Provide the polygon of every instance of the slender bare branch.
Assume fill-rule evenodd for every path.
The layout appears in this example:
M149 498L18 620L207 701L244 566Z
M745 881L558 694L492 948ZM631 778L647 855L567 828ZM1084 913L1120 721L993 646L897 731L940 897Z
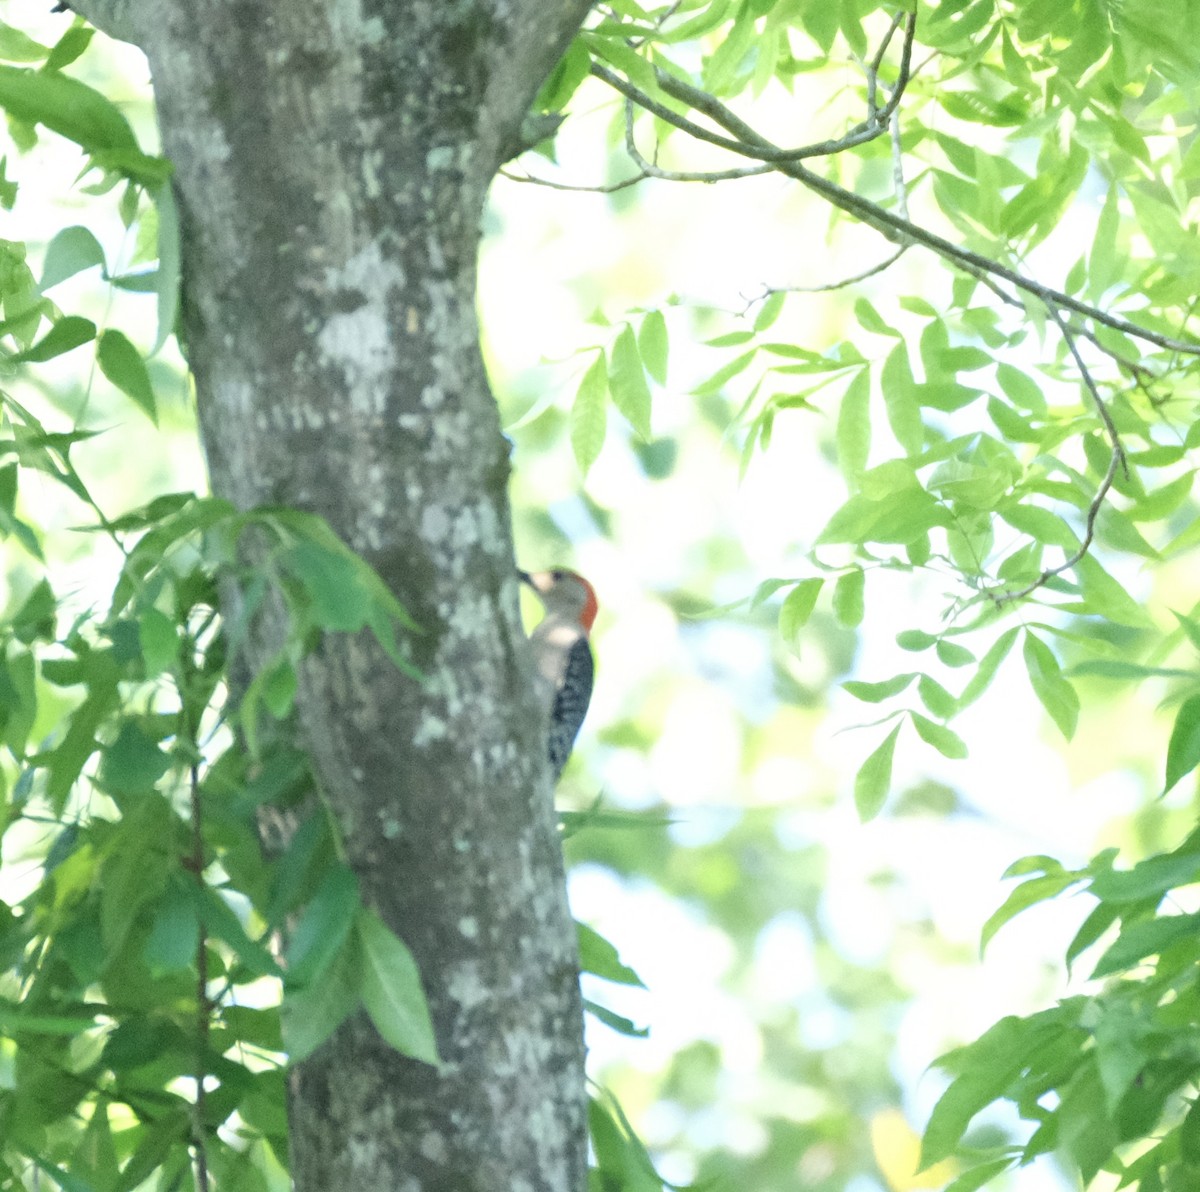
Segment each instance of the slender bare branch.
M641 171L633 176L614 183L590 185L581 185L564 183L526 173L522 175L513 173L501 167L499 175L512 182L531 184L562 191L601 194L615 193L638 184L653 175Z
M742 313L744 314L755 304L762 301L776 293L804 293L811 294L828 292L846 288L859 283L886 270L898 260L907 250L907 246L901 246L881 261L863 271L840 279L836 281L813 286L790 285L786 286L764 286L761 294L750 299Z
M206 1083L210 1030L211 1004L208 993L207 936L202 918L196 946L196 1018L195 1095L193 1103L192 1142L195 1179L197 1192L209 1192L206 1114ZM189 769L191 812L192 849L188 864L201 894L204 888L204 846L202 826L202 800L198 765L194 760ZM189 722L189 746L196 747L194 726ZM181 689L181 700L186 701L188 693Z

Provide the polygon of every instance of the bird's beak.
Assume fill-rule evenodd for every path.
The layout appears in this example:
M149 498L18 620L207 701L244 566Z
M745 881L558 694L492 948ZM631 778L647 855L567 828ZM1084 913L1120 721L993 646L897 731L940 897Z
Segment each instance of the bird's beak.
M518 569L517 573L520 581L532 587L534 586L532 576L526 571Z

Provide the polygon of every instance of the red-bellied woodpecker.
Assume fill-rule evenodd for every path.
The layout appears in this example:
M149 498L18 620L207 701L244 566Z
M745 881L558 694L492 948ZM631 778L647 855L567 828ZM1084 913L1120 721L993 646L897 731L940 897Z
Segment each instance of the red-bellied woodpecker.
M554 569L535 573L519 572L521 579L537 592L546 613L530 636L537 668L539 692L548 728L548 753L556 782L566 763L586 713L592 692L594 671L589 635L597 610L596 596L590 582L570 570Z

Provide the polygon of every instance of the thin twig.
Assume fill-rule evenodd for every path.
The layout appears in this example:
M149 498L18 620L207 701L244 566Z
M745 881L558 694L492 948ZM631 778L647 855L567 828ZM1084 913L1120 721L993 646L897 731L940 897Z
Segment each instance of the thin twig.
M199 904L202 908L205 892L205 864L198 736L201 712L192 705L196 664L193 654L204 627L184 637L178 657L176 683L180 704L181 733L190 752L189 776L191 851L183 865L190 871L198 889ZM206 916L202 909L199 919L196 954L196 1049L194 1078L196 1089L192 1108L193 1118L192 1130L195 1165L196 1192L209 1192L206 1140L206 1095L207 1055L209 1047L211 1004L208 994L208 977Z
M193 1136L197 1192L209 1192L205 1128L207 1050L209 1042L210 1006L207 990L208 981L206 935L202 918L200 926L196 957L197 1037ZM191 866L195 879L203 894L204 852L201 813L201 798L198 765L194 760L190 767L192 847ZM192 746L196 746L193 733Z
M883 36L869 67L870 75L877 76L883 60L895 32L906 15L909 17L909 23L915 33L915 11L907 14L902 10L898 10L893 16L888 29Z
M916 26L916 11L914 10L907 14L904 39L901 52L901 60L897 80L891 90L889 100L882 110L876 112L872 106L869 118L877 125L884 126L896 111L904 92L911 77L912 55ZM876 81L883 56L898 25L900 14L896 14L888 31L881 43L870 69L872 79Z
M632 177L611 184L581 185L563 183L530 174L519 175L502 168L498 172L503 177L513 182L531 184L562 191L582 193L609 194L623 190L642 182L653 175L641 172Z
M903 165L903 157L900 134L898 113L893 112L890 118L889 123L893 163L893 183L896 196L897 210L903 219L910 219L907 203L907 188Z
M900 246L885 259L859 273L828 283L812 286L791 285L787 286L764 286L762 294L750 299L742 312L743 316L753 305L766 299L776 293L799 293L812 294L829 292L850 287L884 271L896 262L907 250L907 246Z
M1128 468L1125 452L1115 423L1076 344L1074 334L1058 310L1047 302L1047 309L1059 328L1080 372L1080 376L1097 410L1110 443L1111 451L1108 467L1087 509L1084 535L1077 550L1058 566L1044 570L1037 579L1022 589L989 594L996 605L1001 605L1022 599L1046 584L1050 579L1075 567L1088 552L1094 539L1096 521L1119 468L1128 476Z

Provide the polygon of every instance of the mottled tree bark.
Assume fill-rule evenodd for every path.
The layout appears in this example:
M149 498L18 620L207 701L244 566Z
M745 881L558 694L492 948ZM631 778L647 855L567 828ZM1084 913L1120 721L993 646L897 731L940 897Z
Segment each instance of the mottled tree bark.
M424 630L412 643L425 683L405 679L366 636L329 638L305 672L300 711L319 774L335 809L364 897L413 949L428 992L444 1067L440 1070L398 1056L359 1014L291 1075L293 1177L300 1192L359 1189L576 1192L586 1186L582 1027L573 930L566 906L561 857L517 606L507 490L508 456L479 352L474 302L479 223L487 187L534 94L586 14L585 0L119 0L114 10L150 59L165 150L173 162L182 229L185 331L213 490L243 508L276 502L318 512L375 567ZM76 7L105 25L104 0L82 0Z

